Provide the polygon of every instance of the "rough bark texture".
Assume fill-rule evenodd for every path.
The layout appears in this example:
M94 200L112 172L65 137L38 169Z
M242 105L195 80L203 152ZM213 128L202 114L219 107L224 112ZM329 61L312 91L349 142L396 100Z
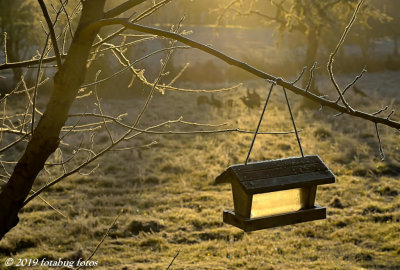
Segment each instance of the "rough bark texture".
M102 18L105 0L88 0L82 1L83 5L82 13L78 27L67 56L64 63L54 77L54 88L49 102L43 115L34 131L34 133L25 150L24 154L18 162L8 182L0 194L0 239L19 222L18 213L30 191L38 173L42 170L47 159L57 148L59 143L59 136L62 126L65 124L69 110L85 77L88 56L97 31L95 30L89 33L85 32L84 36L80 34L81 29L93 22Z

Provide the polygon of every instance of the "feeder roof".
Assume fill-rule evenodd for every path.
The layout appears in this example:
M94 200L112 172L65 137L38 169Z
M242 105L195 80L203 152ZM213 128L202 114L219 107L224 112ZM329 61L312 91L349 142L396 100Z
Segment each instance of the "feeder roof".
M232 165L214 180L216 184L225 183L238 183L247 194L256 194L297 188L331 183L335 183L335 176L317 155L266 161L245 164Z

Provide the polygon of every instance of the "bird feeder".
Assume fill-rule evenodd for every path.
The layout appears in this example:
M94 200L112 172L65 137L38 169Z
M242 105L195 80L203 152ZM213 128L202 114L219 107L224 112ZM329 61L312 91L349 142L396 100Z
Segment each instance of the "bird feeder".
M231 166L214 180L216 184L226 183L230 183L232 187L234 210L225 210L223 213L223 221L239 228L245 231L253 231L262 229L275 227L322 219L326 219L326 208L315 205L316 191L318 185L333 183L335 182L335 176L317 155L303 157L283 159L236 165Z

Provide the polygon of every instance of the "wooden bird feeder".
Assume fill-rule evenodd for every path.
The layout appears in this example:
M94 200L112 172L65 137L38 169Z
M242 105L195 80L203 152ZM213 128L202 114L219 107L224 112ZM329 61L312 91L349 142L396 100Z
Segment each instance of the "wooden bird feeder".
M215 184L227 183L231 183L234 203L234 211L226 209L223 213L223 221L246 231L252 231L280 226L282 226L326 218L326 208L315 205L316 190L318 185L333 183L335 182L335 176L317 155L303 157L283 159L236 165L231 166L224 172L216 178Z

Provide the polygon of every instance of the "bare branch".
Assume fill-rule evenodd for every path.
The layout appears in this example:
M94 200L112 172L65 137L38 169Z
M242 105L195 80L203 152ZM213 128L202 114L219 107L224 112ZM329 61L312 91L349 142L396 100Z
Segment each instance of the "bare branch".
M137 22L152 14L165 5L172 1L173 0L164 0L146 10L140 14L135 18L132 20L130 21L133 22ZM105 38L96 43L91 47L96 48L106 42L117 36L121 33L125 31L127 28L125 27L120 28L120 29L109 35Z
M101 115L104 115L103 111L101 107L101 103L97 93L97 85L95 85L94 90L95 97L97 102L97 106L99 111ZM103 118L103 123L106 130L110 139L111 143L115 142L114 141L110 130L107 125L105 118ZM95 80L97 81L99 75L101 71L100 70L96 73L96 77Z
M48 13L46 6L43 0L38 0L47 24L49 29L49 32L53 47L55 54L57 64L58 68L60 68L62 64L62 63L58 46L56 36L54 30L53 24Z
M354 109L350 107L350 106L345 99L340 88L335 79L333 72L333 66L334 58L336 55L338 51L344 42L349 32L357 17L357 15L362 4L363 4L364 0L360 0L358 3L350 21L346 27L339 41L339 42L334 50L331 54L328 62L327 67L329 74L331 80L334 86L337 91L342 102L349 111L353 113Z
M68 26L71 37L72 39L73 37L71 22L71 19L66 9L65 5L68 4L68 0L65 1L65 3L61 0L59 0L59 1L67 19Z
M108 19L98 21L88 26L88 29L101 27L109 25L121 24L133 30L150 34L153 34L176 40L192 47L198 49L214 56L229 64L244 70L260 78L275 81L278 85L282 86L296 94L303 96L325 107L329 107L337 111L351 115L355 117L364 119L375 123L379 123L393 128L400 129L400 123L392 120L381 117L377 117L371 114L364 112L355 110L349 111L347 107L340 105L335 102L318 96L310 92L307 92L303 89L295 86L288 82L264 72L249 65L247 63L241 62L215 49L181 35L167 31L155 28L132 23L131 23L125 19Z
M302 77L307 69L307 66L303 67L303 68L301 72L298 76L292 83L292 84L296 84L297 82L301 80Z
M122 69L103 79L90 83L81 86L81 88L85 88L91 86L104 82L117 76L123 72L129 69L133 72L142 83L151 87L153 87L154 83L149 82L144 76L141 71L132 67L137 63L146 59L155 54L173 49L189 49L192 47L184 46L173 46L171 47L163 48L155 51L144 56L136 60L131 63L123 54L120 50L113 50L114 55L117 59L125 68ZM236 89L242 85L242 83L237 84L233 86L224 88L216 89L189 89L174 87L170 83L167 85L157 85L156 89L162 92L165 90L187 92L196 93L219 92L230 91Z
M188 67L189 67L190 63L186 63L184 67L182 68L181 69L177 74L168 84L168 86L170 86L174 84L182 75Z
M160 82L163 75L166 67L174 50L172 47L175 45L176 41L174 39L173 41L170 45L171 48L169 49L164 61L161 61L162 65L154 84L151 89L147 99L142 109L139 113L137 118L134 123L133 126L135 128L137 127L142 117L147 109L150 102L153 96L157 86ZM181 22L182 22L183 18L182 18L177 27L176 32L179 30Z
M3 131L5 124L6 117L6 113L7 99L5 99L3 103L3 108L2 119L2 123L0 131L0 144L1 144L3 137Z
M314 72L317 67L317 62L314 62L314 63L310 70L310 77L306 87L305 90L307 92L309 91L312 84L312 82L314 78Z
M150 147L157 144L157 141L154 141L150 143L145 145L137 146L128 147L116 149L111 149L110 151L116 152L117 151L123 151L137 149L141 149L145 148L147 149L152 148Z
M365 72L366 72L368 71L364 68L360 74L355 77L353 81L348 84L345 88L342 93L342 95L344 95L348 89L357 83L358 80L361 79ZM340 100L340 96L336 101L337 104Z
M8 128L0 128L0 132L8 133L18 135L23 135L27 134L25 132L21 132L20 130Z
M104 18L111 18L115 17L132 8L146 1L147 0L129 0L118 6L106 12L105 11Z
M52 205L46 200L41 196L40 195L37 197L41 200L47 205L51 208L57 213L63 217L67 219L68 217L59 210ZM1 182L6 183L8 182L2 179L0 179ZM0 177L5 177L2 175L0 175ZM34 192L34 190L31 191Z
M240 1L241 0L230 0L232 1L225 6L227 7L224 7L220 13L220 14L217 19L216 22L216 26L220 25L221 22L226 13L227 12L228 12L230 8Z
M0 70L12 69L14 68L27 67L35 65L38 65L40 61L40 59L31 59L33 60L22 61L18 62L8 63L0 65ZM56 57L54 56L52 57L47 57L42 59L42 63L50 63L56 61ZM67 56L68 55L64 54L60 56L63 58Z
M385 111L390 107L386 106L384 107L386 108L381 109L374 113L371 114L373 115L377 115Z
M9 63L8 62L7 46L7 32L5 32L3 33L4 39L4 50L5 64Z
M44 190L57 183L66 177L80 171L83 168L94 161L98 158L103 155L109 151L117 145L125 140L134 130L130 129L119 138L101 151L100 153L96 154L91 157L89 156L86 161L69 172L64 174L51 182L48 183L32 195L25 200L24 205L38 195ZM147 99L133 125L131 127L136 128L140 121L143 115L147 109L151 99L153 95L157 85L160 81L164 73L164 70L173 51L173 49L170 49L169 53L168 53L164 62L163 63L158 76L149 94ZM94 140L92 135L91 140L92 144L91 149L93 149ZM152 127L155 128L156 126ZM173 48L173 43L172 46Z
M173 264L175 260L178 256L180 253L181 249L179 249L176 254L173 258L172 260L166 269L167 270L169 270L172 265Z
M172 47L168 48L164 48L157 50L138 59L137 59L131 63L127 63L126 67L123 69L119 71L114 73L108 77L105 78L92 83L89 83L82 86L80 87L83 88L88 87L97 84L101 83L114 77L129 69L132 69L133 65L134 65L150 57L151 56L161 52L167 51L171 49ZM191 47L183 46L175 46L172 48L177 49L179 48L184 49L188 49ZM122 56L122 54L120 50L112 50L114 51Z
M396 110L392 110L388 115L386 119L388 119L392 116L395 111Z
M68 217L58 209L56 208L41 196L39 196L37 197L41 200L47 205L51 208L57 213L63 217L67 219L68 219ZM32 191L34 192L33 189Z
M106 147L101 151L99 153L95 154L90 150L93 156L89 159L63 175L46 184L25 200L24 205L28 204L32 200L41 193L64 179L69 176L74 174L78 172L89 164L93 162L106 153L112 150L118 144L123 141L129 140L142 134L148 133L157 134L212 134L224 132L229 132L250 133L254 134L254 131L250 131L238 129L213 130L211 131L175 132L171 131L163 132L152 132L154 129L169 125L173 123L181 123L190 124L191 122L184 121L180 118L176 120L172 120L166 121L161 123L147 128L143 130L125 124L119 121L119 119L108 116L96 114L86 113L84 114L73 114L68 116L72 117L74 116L79 117L83 117L81 115L98 117L110 119L114 120L117 123L129 129L128 131L112 144ZM260 132L257 134L270 134L274 135L291 134L295 132ZM204 124L192 123L194 125L205 125L209 126L208 124ZM132 131L136 131L138 132L130 136ZM85 149L79 148L78 151L82 151Z
M1 153L11 148L20 142L28 136L30 134L25 134L23 135L18 139L6 146L1 149L0 148L0 153Z
M378 140L379 146L379 150L382 162L383 161L385 160L385 156L382 145L381 141L380 134L379 130L378 125L379 124L375 123L376 132Z
M111 224L102 238L95 248L91 254L86 260L87 261L89 261L95 254L110 232L111 230L114 226L121 215L124 211L124 209L121 209L119 213L115 218L113 222ZM80 266L76 269L80 269L82 267Z
M79 113L77 114L70 114L69 117L80 117L84 116L88 117L92 117L108 119L114 121L118 125L125 128L142 133L154 134L161 135L173 135L204 134L227 133L233 132L250 134L254 134L255 131L250 130L246 130L238 128L222 129L212 130L178 131L156 131L145 129L135 128L120 121L119 117L114 117L105 115L90 113ZM169 124L174 123L180 123L192 126L220 127L226 124L203 124L185 121L180 118L177 120L173 120L167 123ZM281 132L258 132L258 134L271 135L283 135L292 134L296 131L283 131Z
M36 83L35 82L35 86L31 88L28 89L23 75L21 78L22 83L24 88L23 91L27 96L29 104L33 107L35 112L42 116L43 114L40 110L35 107L37 106L34 106L33 99L30 95L29 92L30 89L33 90L35 89L36 85ZM43 74L44 74L42 71L38 79L40 80ZM41 85L41 83L38 83L37 86ZM16 92L15 94L19 93L20 92ZM42 82L44 82L43 80ZM33 113L33 110L32 111Z
M39 64L36 77L35 83L34 92L32 100L32 110L31 129L31 134L35 133L34 132L35 116L36 104L36 100L38 87L40 80L41 69L42 61L43 58L47 47L49 36L50 35L47 35L46 42L39 60ZM59 65L57 56L56 54L57 64L59 69L62 66L60 65ZM28 96L30 95L27 92Z

